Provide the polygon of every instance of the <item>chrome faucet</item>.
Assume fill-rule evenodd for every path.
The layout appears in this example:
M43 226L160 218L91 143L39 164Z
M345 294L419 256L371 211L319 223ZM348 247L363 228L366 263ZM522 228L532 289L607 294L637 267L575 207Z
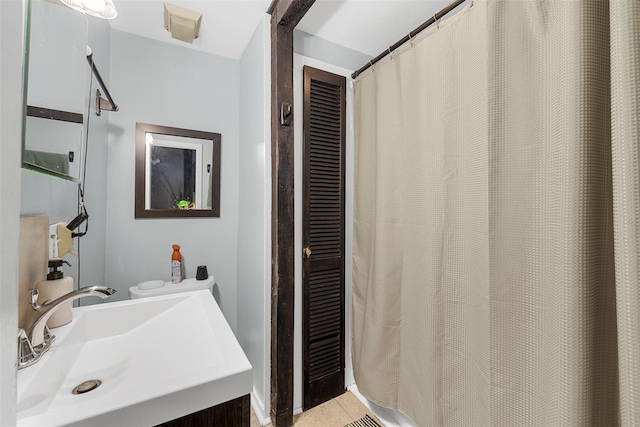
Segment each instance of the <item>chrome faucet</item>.
M31 289L31 305L33 310L29 311L26 317L24 329L19 329L18 334L19 343L18 354L18 370L36 363L49 348L55 336L51 334L46 324L49 319L63 304L78 299L91 296L97 296L104 300L116 292L113 288L102 286L92 286L81 288L66 294L52 301L48 300L41 305L37 304L38 294L38 289Z

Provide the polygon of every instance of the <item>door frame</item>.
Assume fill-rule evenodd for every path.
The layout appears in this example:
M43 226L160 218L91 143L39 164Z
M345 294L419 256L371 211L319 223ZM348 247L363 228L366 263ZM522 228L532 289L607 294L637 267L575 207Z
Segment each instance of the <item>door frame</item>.
M274 427L287 427L293 425L294 296L295 277L294 256L294 167L293 78L293 30L316 0L273 0L267 11L271 16L271 112L272 212L271 220L272 254L271 301L271 420Z

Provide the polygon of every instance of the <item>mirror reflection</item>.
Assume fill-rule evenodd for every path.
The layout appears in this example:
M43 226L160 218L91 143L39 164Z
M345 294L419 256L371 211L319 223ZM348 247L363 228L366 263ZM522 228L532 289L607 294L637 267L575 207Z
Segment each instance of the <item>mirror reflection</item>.
M23 154L23 163L25 167L69 179L77 179L80 175L80 167L82 132L82 116L78 115L79 121L60 120L28 115L25 122L25 136L26 142Z
M146 124L137 122L136 139L136 218L155 217L206 216L219 216L219 204L220 134Z
M170 138L166 135L147 133L146 138L147 173L145 179L145 186L148 190L145 194L145 209L211 209L212 203L212 158L213 141L194 138L175 137Z
M28 35L27 112L25 127L23 158L23 167L69 180L78 181L80 177L83 142L83 114L87 100L86 84L90 72L86 60L86 50L88 34L88 25L86 17L67 7L42 0L33 0L29 4L30 31Z

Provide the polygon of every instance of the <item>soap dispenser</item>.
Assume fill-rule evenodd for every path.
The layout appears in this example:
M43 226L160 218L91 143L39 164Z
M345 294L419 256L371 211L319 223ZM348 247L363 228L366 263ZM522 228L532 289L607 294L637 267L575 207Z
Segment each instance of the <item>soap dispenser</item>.
M48 261L49 272L46 279L37 283L36 287L38 290L38 304L42 304L48 300L52 301L68 293L73 291L73 277L65 277L61 269L64 263L71 265L67 262L59 258L55 258ZM52 328L58 327L69 323L72 319L72 301L70 301L59 308L50 318L47 322L47 327Z

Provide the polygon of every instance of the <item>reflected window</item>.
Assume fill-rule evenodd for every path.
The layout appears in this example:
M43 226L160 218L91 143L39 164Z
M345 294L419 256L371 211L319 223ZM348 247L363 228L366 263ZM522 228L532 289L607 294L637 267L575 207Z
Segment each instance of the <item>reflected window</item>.
M220 134L137 123L136 217L207 216L219 216L219 194Z

